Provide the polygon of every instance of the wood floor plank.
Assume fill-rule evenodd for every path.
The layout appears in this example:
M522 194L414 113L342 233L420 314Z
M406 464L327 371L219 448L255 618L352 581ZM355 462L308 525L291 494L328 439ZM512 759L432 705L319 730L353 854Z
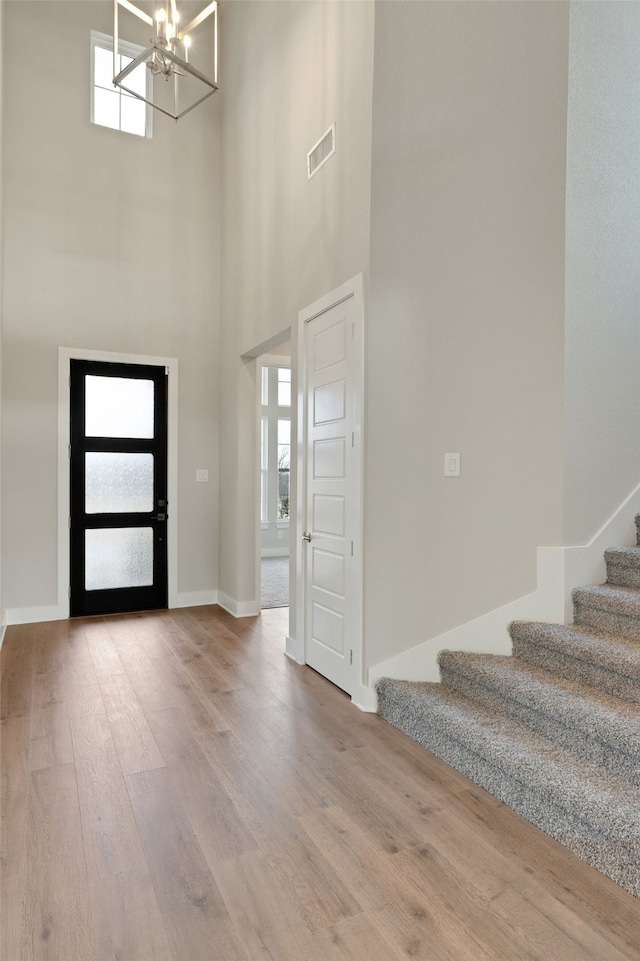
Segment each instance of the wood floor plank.
M404 956L392 947L384 937L380 928L375 921L364 914L360 914L318 931L314 936L314 940L324 961L357 961L365 956L370 961L399 961Z
M100 677L124 673L124 669L116 648L111 639L105 617L94 619L84 619L84 625L86 642L93 662L96 675Z
M73 745L75 756L79 799L86 853L87 866L91 882L98 878L144 868L146 865L129 798L108 720L105 714L72 719Z
M74 761L69 714L67 701L55 703L45 709L33 712L31 721L30 738L29 766L30 770L34 771L57 764L68 764Z
M127 675L123 674L99 677L99 684L122 769L125 775L150 770L164 766L164 760L150 730L142 709L136 697Z
M92 890L93 911L98 961L174 961L182 961L182 957L171 952L154 890L146 866L145 869L110 875L97 879Z
M24 896L22 943L20 958L30 961L69 961L75 959L95 961L96 951L89 898L75 771L73 764L54 766L32 773L30 777L26 847L26 876Z
M181 711L175 709L148 714L147 719L165 760L171 777L172 786L193 826L209 866L219 861L240 856L243 852L256 849L257 843L219 779L193 734L189 724Z
M242 948L221 895L194 834L193 828L172 788L168 771L164 768L127 776L126 781L171 950L176 958L191 961L246 961L246 953Z
M254 961L324 961L314 942L311 932L294 908L287 893L274 880L265 855L262 851L244 853L240 858L223 861L214 867L215 876L230 915L234 921L247 958Z
M21 921L26 869L26 857L25 844L27 824L27 812L29 740L29 717L21 716L1 721L1 757L0 772L1 778L0 807L2 818L2 830L0 834L0 904L2 908L2 923L0 927L0 957L5 959L20 958L22 932Z
M32 699L34 653L28 626L20 625L7 628L5 640L0 652L2 668L2 674L0 688L0 719L30 715Z

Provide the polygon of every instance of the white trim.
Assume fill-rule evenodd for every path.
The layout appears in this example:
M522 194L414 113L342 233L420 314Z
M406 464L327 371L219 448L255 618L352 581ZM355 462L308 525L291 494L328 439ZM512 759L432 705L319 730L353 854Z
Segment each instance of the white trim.
M7 623L7 612L3 609L1 613L0 628L0 650L1 650L5 637L6 633Z
M290 552L288 547L278 547L274 548L263 548L261 551L261 558L272 557L289 556Z
M206 591L201 591L182 593L177 594L175 598L175 603L171 606L174 608L182 608L202 606L215 605L218 603L218 594L217 590L210 590Z
M60 619L57 606L45 606L41 606L17 608L8 608L6 611L6 626L14 625L47 622L55 621Z
M512 620L532 620L563 624L571 622L573 617L572 592L578 586L602 583L606 577L604 551L613 546L636 543L635 517L640 511L640 484L624 501L586 545L565 547L538 547L537 552L537 587L535 591L372 666L368 673L368 685L371 690L382 676L436 682L440 680L437 655L443 649L509 655L513 650L507 628Z
M69 458L70 428L70 404L69 383L71 359L165 367L169 377L167 422L168 432L167 465L167 485L168 516L167 523L168 551L168 608L177 607L178 558L178 359L172 358L99 351L80 348L58 347L58 605L56 615L52 619L65 619L69 617L70 544L69 527L69 489L70 481Z
M378 701L377 694L374 688L368 687L359 683L352 697L352 702L357 708L363 712L372 713L377 713L378 709Z
M258 602L254 601L246 601L244 602L238 601L219 591L218 596L217 604L233 616L239 618L260 615L260 606Z
M295 525L290 528L293 538L290 548L290 555L295 566L296 599L295 632L302 647L296 650L301 663L306 663L303 554L299 547L303 533L306 492L305 422L304 411L306 387L306 324L344 301L353 298L355 318L352 379L353 387L353 420L354 432L353 467L354 489L350 492L353 499L353 533L354 547L351 588L348 592L347 602L350 606L350 622L353 630L348 642L353 652L352 689L350 693L353 701L364 682L364 653L362 632L363 616L363 535L364 530L363 507L363 460L364 374L364 279L361 273L299 312L297 330L298 364L296 469L295 484ZM292 396L292 414L294 405Z
M304 645L290 636L287 636L286 641L285 653L287 657L296 663L302 665L306 664L304 657Z

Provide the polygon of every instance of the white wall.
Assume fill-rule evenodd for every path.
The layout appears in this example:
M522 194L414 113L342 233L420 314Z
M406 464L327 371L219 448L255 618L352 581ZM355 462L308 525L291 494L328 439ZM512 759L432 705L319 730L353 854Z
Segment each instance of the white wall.
M374 4L357 0L342 2L259 2L231 0L222 9L224 143L223 148L223 293L222 376L220 588L231 600L251 604L258 599L255 558L256 519L256 411L255 360L242 360L240 355L263 344L267 350L277 345L271 339L287 340L301 309L368 266L370 142ZM337 153L309 183L306 172L306 153L335 120Z
M365 629L367 665L372 665L536 589L536 547L562 542L562 431L564 244L568 19L567 3L417 3L377 2L374 71L370 292L366 352L367 379L365 529ZM453 479L443 477L443 454L461 451L462 475Z
M1 374L2 332L3 300L2 296L4 272L3 239L3 180L2 173L3 167L2 163L3 153L3 113L4 91L3 59L0 55L0 422L1 420ZM2 642L6 615L3 600L3 592L1 558L1 531L2 527L1 512L1 482L0 485L0 646ZM3 48L4 8L4 0L0 0L0 52ZM1 475L1 444L0 446L0 477Z
M53 2L11 2L5 8L3 62L12 84L5 89L4 142L5 236L3 310L3 510L4 606L13 609L57 604L57 346L179 358L180 369L179 416L179 517L178 592L209 592L217 587L218 360L220 264L220 102L215 96L176 124L161 115L154 116L154 138L150 141L92 125L89 121L89 29L112 33L112 2ZM210 484L195 484L195 468L209 468Z
M637 371L640 354L640 62L640 3L576 2L572 3L570 36L567 183L566 272L565 471L564 544L583 544L589 539L640 481L640 378Z

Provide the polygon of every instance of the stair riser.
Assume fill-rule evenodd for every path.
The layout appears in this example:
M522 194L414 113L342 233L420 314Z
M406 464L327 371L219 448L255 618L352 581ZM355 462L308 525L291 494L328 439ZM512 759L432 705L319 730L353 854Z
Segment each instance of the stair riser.
M591 627L597 630L617 634L625 638L640 641L640 618L636 617L617 614L575 601L574 602L574 623Z
M636 588L640 586L640 566L623 565L611 563L607 563L607 583L615 586Z
M484 707L521 723L585 760L601 765L614 774L640 787L640 755L631 756L620 751L613 735L608 736L606 730L595 732L581 729L562 714L562 697L558 695L557 702L550 698L543 710L537 710L516 699L516 695L487 686L486 679L481 682L468 675L441 667L442 683L448 688L471 699Z
M557 676L587 684L605 693L612 694L640 704L640 676L624 676L607 670L596 664L584 661L558 650L551 649L527 640L514 638L513 647L513 655L529 664L546 669Z
M596 829L592 829L581 819L571 816L562 797L555 799L538 788L530 788L497 761L481 755L451 735L451 728L425 711L419 722L414 720L407 723L407 714L403 706L397 706L381 697L379 701L379 712L383 718L469 778L588 862L601 870L604 859L609 876L636 897L640 897L640 879L637 866L640 858L640 844L636 841L627 843L608 838Z

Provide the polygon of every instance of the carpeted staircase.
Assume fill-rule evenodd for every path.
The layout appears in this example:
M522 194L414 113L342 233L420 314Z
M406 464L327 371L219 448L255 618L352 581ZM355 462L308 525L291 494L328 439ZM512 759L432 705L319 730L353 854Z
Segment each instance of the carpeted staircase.
M635 895L640 898L640 546L606 550L607 584L574 590L574 625L564 626L545 623L513 622L510 627L513 657L444 651L439 655L442 683L420 683L384 678L377 685L380 715L481 786ZM640 514L636 519L640 545Z

